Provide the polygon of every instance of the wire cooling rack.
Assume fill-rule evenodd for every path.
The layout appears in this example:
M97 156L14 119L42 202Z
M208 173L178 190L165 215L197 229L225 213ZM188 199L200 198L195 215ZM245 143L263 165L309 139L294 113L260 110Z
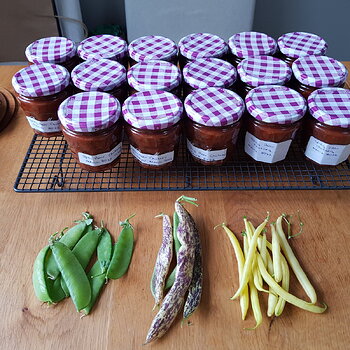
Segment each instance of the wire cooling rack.
M81 169L72 157L71 153L63 137L46 138L34 135L20 170L13 189L18 192L64 192L77 191L81 192L118 191L211 190L225 190L310 189L350 189L350 164L348 160L335 167L318 166L306 160L298 143L293 144L285 160L276 164L266 164L256 162L247 156L242 149L238 148L235 160L221 166L205 166L195 163L182 142L176 162L172 167L164 170L147 170L140 167L134 160L130 152L128 142L124 142L120 162L110 170L98 173L90 173Z

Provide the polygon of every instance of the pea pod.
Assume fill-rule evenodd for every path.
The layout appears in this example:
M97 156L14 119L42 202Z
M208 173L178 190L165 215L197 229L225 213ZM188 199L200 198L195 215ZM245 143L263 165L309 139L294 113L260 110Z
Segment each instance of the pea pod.
M93 230L86 233L78 242L75 246L72 251L75 256L83 268L84 269L86 268L90 261L92 256L94 253L98 244L101 234L101 229L99 228L94 230Z
M102 229L101 238L98 244L97 249L97 253L98 261L101 267L101 273L105 274L109 266L112 254L112 239L110 234L107 229L102 226Z
M60 281L60 285L66 297L69 297L70 296L68 288L64 280L64 279L59 276L59 277L60 278L56 279Z
M127 219L123 222L120 222L120 224L123 228L120 234L117 242L114 246L113 254L111 260L110 264L107 271L107 278L113 279L117 279L123 276L126 272L129 266L131 260L133 249L134 239L133 228L129 221L134 215L133 215Z
M62 279L60 275L56 280L47 279L47 284L48 292L51 298L54 303L57 303L62 300L67 296L61 285L61 283Z
M32 280L35 294L40 301L45 302L52 303L53 301L49 295L47 287L47 280L45 270L45 262L47 255L49 251L49 246L44 246L39 253L36 258L34 263L33 268Z
M84 314L84 315L88 315L91 311L103 287L106 282L106 277L105 273L102 272L102 269L99 261L97 261L90 270L87 275L89 279L91 288L91 299L89 304L82 310Z
M64 244L58 241L50 241L50 247L60 272L66 284L73 302L78 312L79 311L86 307L90 303L91 297L91 288L90 283L86 274L83 268L76 257L70 249Z
M92 216L88 213L82 213L85 220L79 221L76 225L71 228L60 238L60 242L64 244L70 249L72 249L83 235L89 225L90 227L92 222ZM59 276L59 271L54 259L51 255L47 262L46 270L49 277L50 278L55 280Z

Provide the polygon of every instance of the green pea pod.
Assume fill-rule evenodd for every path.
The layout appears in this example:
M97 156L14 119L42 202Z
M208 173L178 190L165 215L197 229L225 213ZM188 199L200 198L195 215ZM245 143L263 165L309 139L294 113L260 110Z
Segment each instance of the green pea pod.
M86 274L83 268L76 257L68 247L64 244L58 241L50 241L50 247L60 272L66 284L73 302L78 312L79 311L86 307L90 303L91 297L91 288L90 283Z
M45 270L45 262L47 255L49 251L49 246L45 246L45 247L41 249L34 262L33 269L32 280L35 294L39 300L43 302L47 302L51 304L53 301L50 296L48 292L47 285L47 280Z
M56 280L47 279L47 284L48 292L51 298L54 303L57 303L62 300L67 296L65 293L65 292L61 286L61 281L63 280L60 275Z
M102 230L101 238L98 244L97 249L97 253L98 261L101 267L101 273L105 274L109 266L112 254L112 239L110 234L107 229L103 227Z
M69 297L70 296L68 288L63 278L59 277L60 278L56 279L60 281L60 285L66 297Z
M75 256L78 260L82 267L85 269L89 263L94 253L99 242L99 241L101 234L101 229L99 228L94 230L93 230L86 233L78 242L75 246L72 251Z
M179 219L178 215L175 210L173 216L173 232L174 242L176 254L177 254L181 246L181 244L178 239L177 234L177 230L179 223ZM165 284L165 290L167 290L171 288L175 280L175 278L177 267L175 267L172 271L170 275L169 275Z
M81 221L76 225L71 228L61 237L59 241L66 245L69 249L72 249L76 244L82 236L85 230L87 225L86 225L85 221ZM50 278L55 280L58 276L59 275L59 271L54 259L52 255L48 259L47 263L46 270L49 277Z
M102 269L99 261L97 261L90 270L87 275L89 279L91 287L91 300L89 304L82 310L86 316L87 315L91 312L91 311L103 287L106 282L106 277L105 273L102 272Z
M117 279L123 276L126 272L129 266L131 259L133 250L134 240L133 228L129 221L134 215L119 224L123 227L117 242L114 246L113 254L111 260L110 264L107 271L107 278L113 279Z

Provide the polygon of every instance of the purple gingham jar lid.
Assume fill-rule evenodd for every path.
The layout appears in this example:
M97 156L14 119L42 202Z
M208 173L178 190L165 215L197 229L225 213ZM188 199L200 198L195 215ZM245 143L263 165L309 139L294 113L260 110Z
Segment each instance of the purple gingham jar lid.
M126 70L124 66L118 62L106 59L90 59L76 66L71 73L72 80L75 86L81 90L86 91L109 91L120 86L126 82Z
M134 40L129 44L129 55L133 60L137 62L153 60L162 60L169 61L175 58L177 54L177 47L175 43L170 39L162 36L157 36L152 35L141 37Z
M153 90L155 91L147 91L137 92L125 100L122 109L123 115L126 122L136 128L150 130L159 130L167 128L179 122L182 116L183 108L182 102L174 95L165 91Z
M131 87L138 91L153 90L160 90L169 91L179 86L181 79L181 73L179 69L173 64L169 62L165 61L152 61L148 62L140 62L135 65L131 67L127 74L128 82Z
M290 124L299 120L304 116L307 107L304 98L296 91L284 86L272 85L270 86L266 85L252 89L247 95L245 101L247 110L251 116L260 121L268 123L283 124Z
M341 88L324 88L322 89L316 90L309 96L308 100L308 104L309 110L311 115L320 122L332 126L346 128L350 128L350 90Z
M247 58L242 61L238 64L237 70L241 80L245 83L249 85L254 87L262 85L283 85L291 79L292 71L288 64L281 60L271 56L259 56L257 57Z
M338 86L344 83L347 77L348 72L344 65L340 62L332 58L325 56L306 56L298 59L293 63L292 68L293 73L296 79L302 84L310 86L319 88L321 87Z
M206 126L213 127L221 127L232 124L240 119L245 109L244 102L237 94L230 90L221 88L211 87L209 88L196 90L190 93L185 100L184 105L187 116L196 123Z
M12 79L12 84L16 92L21 95L28 97L39 97L53 95L60 92L69 85L70 77L69 72L63 66L45 63L31 65L22 69L15 74Z
M263 33L250 31L251 32L243 32L235 34L229 38L228 44L232 54L238 57L242 58L253 57L263 55L271 55L275 53L277 49L277 44L275 40L271 37Z
M296 58L304 56L315 55L324 55L326 51L328 46L324 39L314 34L302 32L290 32L292 33L287 33L278 38L278 45L281 52L285 55L289 57Z
M47 37L35 41L26 47L25 54L29 62L34 63L48 63L57 64L62 63L68 60L76 55L76 47L75 43L71 40L64 37Z
M194 60L199 58L214 57L220 57L227 53L227 46L224 40L216 35L208 33L195 33L186 36L181 39L179 43L179 50L181 54L185 57L190 60Z
M223 60L215 58L204 58L193 61L186 64L183 70L184 81L193 88L196 89L210 87L228 87L232 85L236 80L237 76L237 72L234 66L227 62Z
M91 92L82 92L69 97L60 104L58 111L58 116L62 125L67 129L77 132L93 132L105 129L113 125L120 118L121 107L119 101L109 94L103 92L93 91Z
M121 59L126 56L127 52L127 45L126 41L121 38L117 36L106 34L102 34L89 37L85 39L78 45L77 52L79 56L84 60L95 58L104 58L117 60Z

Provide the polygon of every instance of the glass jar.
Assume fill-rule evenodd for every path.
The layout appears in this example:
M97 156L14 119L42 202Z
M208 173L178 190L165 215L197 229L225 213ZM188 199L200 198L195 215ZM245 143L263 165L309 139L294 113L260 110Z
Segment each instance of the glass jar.
M60 122L57 115L58 108L61 102L71 95L72 91L69 85L70 79L69 73L63 66L46 63L34 64L22 69L15 74L12 79L12 84L15 90L18 94L18 99L29 123L35 133L44 137L49 137L61 135Z
M109 94L102 92L94 92L79 93L68 98L59 107L58 113L62 126L63 135L72 153L73 157L82 169L93 172L98 172L110 169L119 161L122 150L122 122L119 117L120 117L121 108L118 100Z
M99 59L103 58L113 60L121 63L127 70L128 66L128 50L126 41L121 38L117 36L106 34L101 34L86 38L78 45L77 52L79 56L82 60L86 60L94 58Z
M302 94L306 100L312 92L320 88L329 87L343 87L347 78L348 72L344 65L340 62L332 58L325 56L309 56L305 57L302 57L296 60L292 65L292 69L294 76L290 84L290 86L301 94Z
M196 90L189 94L186 99L184 105L187 116L185 127L187 142L187 148L196 162L206 165L220 165L228 160L232 160L234 155L235 147L241 125L240 120L244 110L244 101L236 94L230 90L214 87Z
M321 165L337 165L346 160L350 154L350 90L339 88L325 88L318 90L311 94L308 100L309 112L304 122L303 127L302 139L305 149L305 156L310 160Z
M206 33L196 33L185 36L181 39L178 44L179 50L179 64L182 71L185 65L191 61L196 60L200 58L220 58L225 59L227 54L227 46L224 40L217 36L212 34Z
M235 34L229 38L228 44L229 48L229 57L228 59L236 68L243 59L248 58L259 56L267 56L272 55L276 52L277 48L277 44L275 40L269 36L263 33L250 31L252 32L243 32Z
M142 91L159 90L171 92L181 98L181 92L180 85L182 78L179 68L170 62L162 61L151 61L149 62L140 62L130 68L127 74L128 82L130 89L129 91L131 95L137 92Z
M237 71L231 64L223 60L215 58L203 58L187 63L183 70L184 81L183 86L183 96L184 98L191 92L195 90L210 87L219 87L229 89L233 89L237 78Z
M124 127L130 143L130 151L140 166L144 168L155 169L165 168L173 164L177 153L182 128L181 121L183 106L179 98L168 92L155 90L153 91L144 91L136 93L131 96L125 101L122 109L125 123Z
M237 69L240 79L237 89L241 97L245 98L248 92L256 87L264 85L284 85L290 80L292 73L291 68L283 61L271 56L258 56L260 57L246 58L238 65Z
M246 121L247 130L245 136L245 152L255 160L266 163L273 163L284 160L287 154L291 144L301 124L301 120L306 111L306 102L300 94L290 88L282 86L273 85L269 86L262 86L255 88L248 93L245 100L247 109L249 115Z
M124 66L118 62L107 59L90 59L80 64L72 71L71 76L73 82L78 91L78 92L89 91L100 91L108 93L112 95L118 99L121 104L127 97L127 90L126 70Z
M175 43L170 39L162 36L157 36L151 35L141 37L134 40L129 44L129 58L130 66L136 65L136 63L149 61L154 60L158 60L167 61L177 65L177 47Z
M28 60L32 64L37 64L44 63L57 64L61 65L71 72L76 65L80 63L80 60L76 53L77 49L75 43L71 40L64 37L47 37L35 41L26 47L25 54Z
M324 39L314 34L303 32L290 32L292 33L287 33L278 38L278 42L277 40L279 50L276 56L284 61L291 67L294 61L300 57L307 56L320 56L325 55L328 46Z

